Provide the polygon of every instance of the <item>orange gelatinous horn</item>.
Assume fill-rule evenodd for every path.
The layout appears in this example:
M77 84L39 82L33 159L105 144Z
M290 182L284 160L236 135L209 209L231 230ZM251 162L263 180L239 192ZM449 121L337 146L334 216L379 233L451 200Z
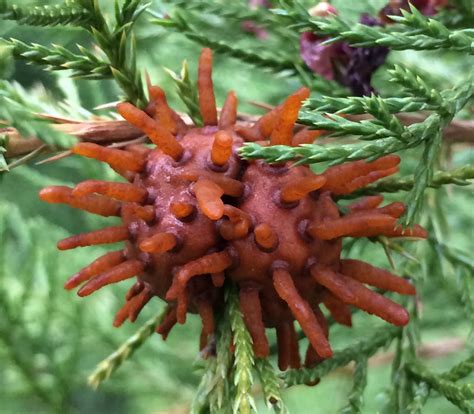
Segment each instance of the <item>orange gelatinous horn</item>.
M394 202L382 207L377 209L377 212L383 214L389 215L395 218L398 218L402 216L406 210L406 206L403 203L399 202Z
M324 221L321 223L314 223L308 226L307 232L315 239L330 240L344 236L359 237L366 237L371 236L373 231L377 232L388 226L394 226L396 220L392 217L387 215L370 213L365 214L365 212L348 215L337 219Z
M254 232L255 237L255 241L259 246L265 250L271 250L275 249L278 245L279 241L278 236L273 230L269 224L265 223L261 223L255 227Z
M398 172L397 167L400 162L400 158L395 155L389 155L380 158L372 162L360 161L356 161L330 167L322 174L326 177L327 181L322 189L333 192L335 194L347 194L362 186L388 175ZM378 172L367 178L366 178L371 172ZM356 180L355 184L351 184L353 180ZM387 170L384 174L383 170Z
M304 144L312 144L318 137L322 135L324 131L320 130L312 130L305 128L293 135L291 146L296 146Z
M273 109L262 116L252 127L248 128L239 128L238 130L239 134L243 136L246 139L244 140L253 142L263 140L269 138L274 128L278 118L279 111L281 110L281 105Z
M172 250L176 246L177 242L177 237L171 233L167 233L163 232L154 235L142 241L139 245L140 250L150 253L163 253Z
M209 298L205 296L202 296L196 299L196 304L202 323L202 327L200 343L200 349L202 350L207 345L209 336L214 332L215 328L214 315L213 311L212 304Z
M202 117L205 125L217 125L217 112L212 79L212 51L208 48L203 48L199 59L198 78L199 105Z
M129 311L129 317L130 322L135 322L141 311L144 307L151 299L153 295L152 291L147 288L144 288L141 293L136 296L132 299L133 303Z
M180 202L172 202L170 206L170 209L173 215L179 219L184 219L190 216L194 212L195 208L192 204L188 203Z
M137 283L134 283L127 293L125 298L127 302L128 301L140 293L145 288L145 284L143 282L139 281L135 282Z
M228 217L230 221L225 221L220 224L219 231L222 236L225 240L232 240L236 239L241 238L247 235L251 224L251 219L249 215L240 209L236 207L229 205L224 205L224 215Z
M383 201L384 197L381 195L377 195L373 196L366 196L347 206L348 209L351 213L364 210L368 210L373 209L379 206Z
M348 259L344 260L341 260L341 273L361 282L381 289L408 295L416 295L416 289L410 282L383 269L375 267L367 263L357 260Z
M382 178L395 174L399 171L399 167L393 167L388 169L375 171L371 172L364 176L358 177L351 181L345 184L342 188L342 190L339 190L338 194L348 194L357 190L365 186Z
M244 189L244 185L239 181L235 179L221 175L212 177L212 181L216 184L223 190L224 194L228 195L232 197L238 197L242 196Z
M224 204L221 198L224 193L221 187L212 181L205 179L199 179L194 186L194 190L199 208L205 216L212 220L218 220L224 215Z
M279 323L276 327L278 350L278 363L279 369L283 371L289 368L299 368L301 364L298 347L298 341L296 332L292 321L284 321Z
M68 279L64 286L66 290L70 290L78 286L82 283L90 279L90 278L110 269L125 261L124 251L113 251L115 252L110 252L100 257Z
M188 281L194 277L199 275L217 273L223 271L232 265L232 260L229 254L225 251L220 251L222 252L211 253L188 263L181 267L174 278L171 286L166 295L166 300L171 300L178 299L178 304L177 317L180 324L184 323L186 319L187 306L186 289Z
M166 339L169 334L169 333L174 326L177 322L177 316L176 307L172 306L168 306L166 314L161 324L157 327L156 332L161 335L163 340L167 340Z
M299 294L294 284L291 276L289 272L282 268L278 268L273 271L274 286L278 294L288 305L292 313L298 322L313 347L321 358L328 358L332 356L332 351L324 332L310 306Z
M128 260L109 270L97 276L90 280L78 291L78 295L82 297L87 296L91 294L104 286L122 281L133 277L140 273L144 270L144 264L138 260Z
M66 250L75 248L101 244L108 244L126 240L129 238L129 232L127 226L114 226L90 232L79 234L59 241L57 246L59 250Z
M385 297L372 291L359 282L349 277L326 268L319 268L314 265L311 269L311 274L315 281L328 289L337 297L343 301L359 308L367 313L374 314L387 321L397 326L403 326L407 324L409 320L408 312L402 307L396 303Z
M265 327L263 322L262 311L258 289L252 286L244 286L240 288L240 307L244 320L246 326L252 338L254 352L257 357L267 357L269 354L269 346L265 331Z
M64 186L51 186L45 188L40 191L39 196L43 201L50 203L59 203L66 204L74 208L77 208L95 214L107 217L110 216L119 216L121 209L121 203L101 196L89 195L78 197L74 196L71 188Z
M222 166L226 164L232 154L232 149L233 141L232 134L227 131L223 130L217 132L214 139L211 151L211 159L214 164L218 166Z
M177 126L173 112L168 105L165 92L159 87L154 85L148 87L150 99L154 105L154 118L161 126L169 131L173 134L177 134Z
M320 188L325 184L326 180L325 176L317 175L313 175L315 176L303 177L298 179L292 182L287 184L282 188L281 193L281 201L285 203L290 203L298 201L304 198L311 192L316 190Z
M403 229L401 225L391 230L384 232L383 235L390 237L406 237L426 239L428 236L428 232L421 226L416 224L411 228L407 228Z
M323 301L324 304L335 321L340 324L351 327L352 325L352 315L349 306L345 303L340 300L328 291L325 295Z
M117 110L123 118L127 120L131 124L144 132L157 147L166 154L170 156L175 160L179 160L184 152L183 148L169 130L159 124L151 118L143 111L126 102L117 105Z
M234 91L230 91L228 94L220 115L219 122L219 128L220 130L231 128L235 125L237 117L237 112L238 102L237 97Z
M96 193L119 200L133 202L143 202L146 198L148 194L147 190L136 185L128 183L112 182L108 182L97 180L87 180L77 185L73 190L72 194L75 196L81 196Z
M240 181L223 175L219 175L211 174L206 171L188 171L179 175L179 177L185 180L193 181L197 181L201 179L208 179L216 184L221 187L225 194L234 197L238 197L242 196L244 189L244 185Z
M124 321L128 318L132 322L134 322L145 305L150 301L153 296L152 292L146 288L145 288L140 292L129 300L126 303L117 313L114 320L113 326L118 327L122 325Z
M319 356L311 345L312 344L308 344L308 345L305 357L305 362L304 364L305 368L314 367L320 364L324 359ZM318 306L313 308L314 313L324 332L327 339L329 336L329 328L326 320L324 315ZM314 386L319 383L319 379L314 382Z
M225 281L225 276L224 272L219 272L211 274L211 279L214 286L215 287L222 287Z
M101 146L97 144L85 142L82 142L75 145L71 150L75 154L105 162L115 169L135 172L139 172L143 170L146 161L145 157L138 154L118 149Z
M271 134L270 141L270 145L291 145L293 136L293 129L300 109L303 101L309 97L310 93L309 88L301 88L290 96L283 104L279 113L276 124Z
M122 208L122 217L124 218L124 222L127 222L126 218L133 221L137 218L145 221L146 222L152 222L155 218L155 210L153 206L149 205L144 205L144 206L134 203L125 203Z

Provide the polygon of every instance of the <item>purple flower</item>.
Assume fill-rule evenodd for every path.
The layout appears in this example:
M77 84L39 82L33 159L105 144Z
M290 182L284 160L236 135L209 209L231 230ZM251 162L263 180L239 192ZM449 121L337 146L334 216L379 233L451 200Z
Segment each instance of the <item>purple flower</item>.
M375 91L371 85L371 79L374 72L384 63L389 50L387 47L373 47L355 48L350 46L345 42L336 42L329 44L322 44L328 37L321 37L310 32L306 32L301 35L300 42L300 54L303 60L312 71L330 80L334 79L351 89L352 93L357 96L368 95ZM360 19L361 23L369 26L380 25L379 21L375 18L365 14Z
M330 80L334 79L335 75L333 66L336 60L340 60L344 55L341 51L341 43L323 44L323 42L328 38L318 36L310 32L303 32L300 38L300 55L307 66L314 72Z

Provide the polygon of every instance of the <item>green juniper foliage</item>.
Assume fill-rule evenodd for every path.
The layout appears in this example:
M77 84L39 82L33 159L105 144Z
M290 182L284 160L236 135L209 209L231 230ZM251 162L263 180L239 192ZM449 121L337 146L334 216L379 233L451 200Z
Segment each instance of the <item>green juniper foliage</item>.
M474 6L471 0L450 0L448 6L429 16L412 6L392 18L392 24L369 26L358 22L361 13L377 14L386 0L331 1L340 14L314 17L308 11L317 0L274 0L271 7L253 7L245 0L122 0L118 1L80 0L50 1L0 0L0 365L0 405L2 412L76 413L81 412L147 413L156 412L229 413L421 413L474 412L473 353L474 306L472 197L474 125ZM410 311L410 324L403 328L390 326L360 312L354 312L354 327L349 330L329 319L334 356L314 367L278 371L275 363L276 339L270 335L270 359L256 358L239 308L237 288L226 282L224 306L216 316L215 348L196 353L199 322L192 315L185 328L176 328L165 343L153 332L167 310L158 299L144 309L139 328L126 323L119 331L111 328L112 316L123 302L124 286L118 286L84 302L61 288L65 278L90 260L88 252L56 253L54 241L68 234L96 228L102 219L47 206L37 201L37 190L47 185L67 185L91 178L115 177L108 167L66 156L76 137L62 133L61 123L81 127L81 121L91 119L114 120L113 102L124 99L144 108L147 101L145 82L147 75L167 91L170 102L190 117L195 124L202 125L195 79L196 56L203 45L213 49L215 57L214 81L219 105L228 89L236 89L243 117L261 112L259 103L277 104L302 84L312 90L299 115L299 123L326 133L315 143L296 147L247 144L239 150L242 158L311 165L315 172L350 160L373 160L394 152L402 157L401 174L371 184L340 200L341 211L354 196L384 194L388 200L402 200L409 206L399 222L404 225L422 224L429 232L428 240L416 243L383 237L348 241L344 246L343 257L361 258L414 281L419 295L398 301ZM310 70L300 53L300 35L310 30L326 45L343 43L356 49L385 46L391 53L372 78L374 93L353 97L347 85ZM62 161L36 164L53 156ZM302 350L308 341L299 333Z

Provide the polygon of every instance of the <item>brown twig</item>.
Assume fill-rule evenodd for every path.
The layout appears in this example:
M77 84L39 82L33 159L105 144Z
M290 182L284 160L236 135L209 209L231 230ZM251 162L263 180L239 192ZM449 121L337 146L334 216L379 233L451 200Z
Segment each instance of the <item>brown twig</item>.
M89 121L81 122L45 115L42 116L61 123L51 124L51 127L57 130L74 136L83 141L92 142L105 145L116 143L132 141L139 138L143 135L141 131L122 120L111 120ZM35 137L21 137L17 130L13 128L4 128L0 130L0 135L8 136L8 146L6 154L6 158L12 158L24 155L36 150L44 144L42 141ZM474 121L460 120L455 120L444 129L444 136L446 140L452 143L474 143ZM427 117L423 114L400 114L399 116L403 123L407 125L420 122ZM239 125L245 126L254 122L259 117L245 114L239 114ZM347 118L355 120L367 119L371 116L364 115L360 116L350 116ZM47 147L46 150L55 151L55 149Z

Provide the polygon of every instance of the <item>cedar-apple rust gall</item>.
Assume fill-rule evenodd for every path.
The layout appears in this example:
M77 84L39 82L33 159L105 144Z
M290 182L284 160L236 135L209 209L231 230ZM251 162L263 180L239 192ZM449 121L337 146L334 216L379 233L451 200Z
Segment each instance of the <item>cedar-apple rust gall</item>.
M168 302L166 316L156 331L165 338L176 323L184 324L188 313L198 313L202 321L201 349L207 345L215 329L214 316L223 304L223 284L226 279L239 287L240 309L251 337L256 357L266 357L270 351L265 329L275 329L278 343L278 361L280 369L301 367L301 362L294 322L298 323L310 342L303 363L311 367L332 355L326 320L320 307L324 306L336 321L351 326L351 307L356 307L398 326L408 324L408 312L395 302L374 291L371 287L406 295L415 295L415 287L404 279L357 259L340 259L343 237L426 237L426 231L418 226L405 230L396 223L406 207L397 202L381 207L382 196L365 197L351 204L342 217L334 197L353 192L368 184L398 172L399 156L389 155L371 162L357 161L331 167L318 176L307 166L293 166L289 163L270 165L260 161L243 161L236 151L247 141L266 141L265 145L296 145L313 142L320 132L303 129L295 133L295 125L302 102L309 97L309 89L301 88L249 127L237 127L237 98L234 92L229 93L221 111L217 111L212 79L212 52L204 48L199 59L198 80L199 105L204 127L189 126L168 106L165 94L158 86L149 86L150 103L143 111L129 103L120 103L116 109L124 119L148 136L154 146L130 145L122 149L110 148L91 143L79 143L72 148L72 153L105 162L123 178L121 182L90 180L80 183L74 188L54 186L43 189L39 196L46 202L61 203L99 215L120 217L121 224L70 237L57 243L60 250L124 241L124 247L101 256L71 277L64 286L68 289L79 287L78 295L87 296L110 284L133 281L124 305L116 314L114 325L119 326L127 320L134 321L143 307L155 297Z

